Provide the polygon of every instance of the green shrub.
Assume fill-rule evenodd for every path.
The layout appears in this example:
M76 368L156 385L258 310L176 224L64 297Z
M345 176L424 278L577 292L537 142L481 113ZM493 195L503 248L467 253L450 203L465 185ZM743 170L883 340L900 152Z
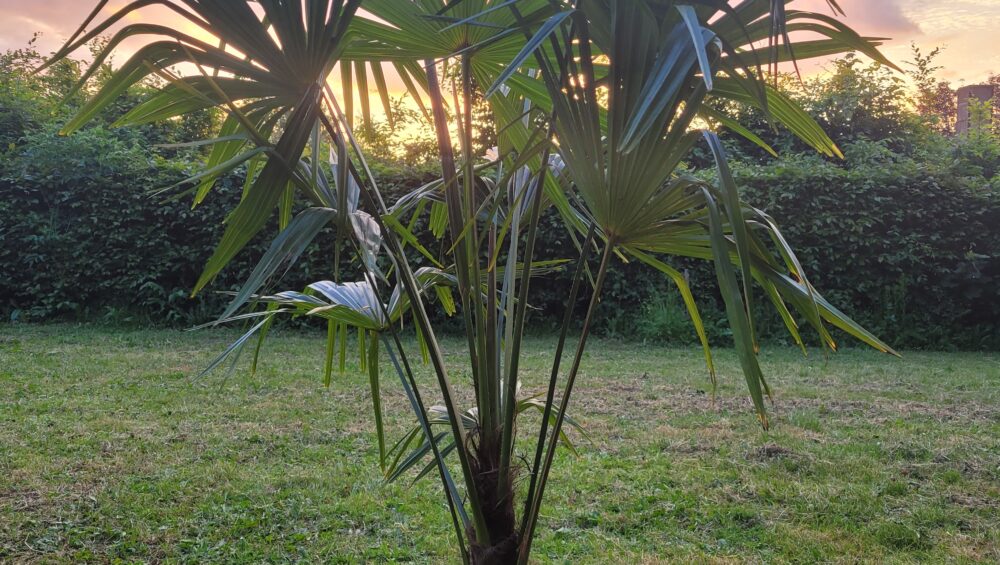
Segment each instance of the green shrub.
M1000 202L994 185L960 158L954 167L921 165L857 144L846 147L848 168L811 157L792 157L764 166L745 166L736 171L747 201L783 220L781 226L818 289L857 320L899 347L950 348L1000 348ZM28 134L0 163L0 316L44 320L61 317L187 324L205 321L221 311L228 297L211 291L190 299L189 292L220 235L226 210L241 193L241 178L223 178L205 203L192 210L188 199L165 201L150 196L146 189L174 184L195 166L178 157L168 162L150 152L148 140L136 134L97 127L65 139L48 128ZM640 264L616 262L609 273L594 328L605 335L681 344L695 343L695 337L675 289L661 275ZM715 275L707 261L679 260L673 265L689 275L712 343L723 345L730 339L715 288ZM532 287L533 320L559 319L570 280L568 272L536 280ZM285 289L332 277L333 258L318 251L331 246L326 232L281 282ZM539 255L548 258L573 257L576 249L554 213L544 216ZM263 251L266 238L260 238L215 281L212 291L237 289ZM389 197L430 180L427 172L380 167L377 172ZM757 323L763 339L784 339L781 320L762 304L766 297L758 291ZM427 235L423 241L435 253L442 244ZM978 145L977 156L990 153Z
M172 199L154 195L149 191L170 186L187 177L198 164L179 158L167 161L151 152L148 138L130 131L94 127L68 137L58 136L53 127L26 134L20 145L0 158L0 303L0 314L6 319L44 321L59 318L120 321L129 320L161 324L188 325L210 320L222 311L229 297L219 293L238 289L270 242L263 234L206 291L191 299L190 291L221 235L226 212L242 194L242 177L222 177L204 203L192 209L190 198ZM282 283L292 288L331 277L334 259L323 250L333 249L333 233L327 229L288 272ZM425 182L422 173L391 171L384 173L389 187Z
M749 202L784 220L781 226L815 285L832 302L843 306L849 315L892 343L912 347L1000 348L1000 240L1000 195L983 176L959 176L953 169L919 164L911 161L871 163L847 169L815 159L793 159L770 166L746 168L738 175Z
M879 67L864 68L852 57L837 63L834 75L796 94L826 126L850 125L832 131L843 146L847 161L834 163L794 153L803 147L786 134L775 133L761 116L742 108L731 109L787 157L736 168L746 200L776 217L818 290L858 321L897 347L958 348L1000 348L1000 140L989 131L954 139L935 134L905 109L905 94L898 82ZM252 243L206 292L193 299L188 295L221 234L226 212L243 191L239 175L222 179L204 204L192 209L188 198L163 202L146 191L171 185L200 167L187 152L153 148L157 144L207 137L214 117L206 112L168 123L118 130L99 125L66 138L55 133L83 96L65 98L80 72L79 63L67 60L41 76L32 72L44 59L32 47L0 54L0 317L43 321L59 317L187 324L205 321L221 311L228 297L213 291L233 290L246 278L269 238L264 236ZM640 264L615 262L609 272L593 328L605 335L674 343L696 342L675 288L663 276ZM711 342L722 345L731 339L715 289L716 275L708 262L681 259L672 264L690 278ZM532 284L530 323L561 319L571 275L561 272ZM281 281L283 289L333 277L330 237L326 231ZM388 200L430 180L436 172L375 163L375 171ZM538 255L547 258L574 258L578 252L554 213L543 216ZM758 289L754 315L761 338L788 340L780 320ZM144 83L102 114L99 124L108 124L151 89ZM730 151L747 161L765 159L760 150L730 136ZM443 245L427 235L420 237L427 248L438 253ZM695 167L711 163L709 156L696 151L691 163ZM97 85L108 76L107 68L97 75ZM851 120L830 119L847 112Z
M787 157L736 168L746 201L776 216L816 287L835 304L896 347L1000 349L1000 138L987 132L951 140L919 126L914 116L902 111L904 91L883 69L862 67L848 58L826 82L798 94L822 121L841 112L853 113L850 129L835 131L847 161L834 163L794 153L802 147L751 113L742 117ZM237 289L263 252L268 236L254 241L206 292L193 299L188 295L222 231L224 215L243 191L239 175L223 178L203 205L191 209L190 199L165 201L147 194L150 188L169 186L200 167L185 151L154 149L155 144L207 137L213 117L207 112L164 124L117 130L99 125L66 138L54 133L81 100L79 95L62 104L80 71L78 62L66 61L43 76L31 72L43 59L32 47L0 54L0 317L45 321L54 318L133 320L172 324L204 322L221 311L228 298L216 292ZM696 342L675 288L663 276L640 264L615 262L609 272L593 328L604 335L680 344ZM682 258L673 264L690 278L711 341L721 346L731 340L711 264ZM560 319L571 276L565 272L532 283L530 323ZM326 231L285 276L282 289L333 277L330 237ZM388 200L430 180L436 172L375 163L375 171ZM538 255L547 258L574 258L578 251L555 213L543 216ZM788 340L781 321L758 289L754 315L761 338ZM763 158L758 149L731 139L730 150L747 160ZM97 122L109 124L132 103L122 99ZM421 241L435 254L443 245L426 234ZM133 101L149 90L142 84L128 94ZM691 164L698 167L711 161L696 152Z

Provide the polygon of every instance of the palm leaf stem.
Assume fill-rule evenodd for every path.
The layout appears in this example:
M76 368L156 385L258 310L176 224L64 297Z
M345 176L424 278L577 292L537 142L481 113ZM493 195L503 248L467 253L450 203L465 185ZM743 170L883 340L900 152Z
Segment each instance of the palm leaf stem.
M517 301L515 305L514 326L511 343L507 344L511 349L509 357L510 363L506 370L505 386L503 407L504 417L502 428L499 476L505 477L509 471L513 447L515 427L516 395L521 347L527 311L530 282L530 273L533 262L541 211L541 202L551 149L551 144L543 151L540 168L534 183L534 190L523 260L525 271L521 278ZM550 126L549 139L554 135L554 127ZM511 493L500 493L502 497Z
M574 306L576 302L580 287L587 271L587 264L596 232L596 224L592 224L581 248L575 271L574 278L566 303L564 317L561 327L559 339L555 350L552 368L546 393L543 412L533 462L531 468L531 477L525 500L524 513L526 517L533 505L538 478L538 471L541 464L547 437L550 418L553 405L560 367L564 349L573 315Z
M589 335L594 314L600 301L600 297L610 261L615 252L615 244L613 240L607 242L602 257L572 364L568 374L552 432L552 438L558 438L561 432L575 381L579 371ZM549 443L542 468L539 474L532 506L523 518L522 544L518 561L519 565L527 565L531 547L534 530L537 524L542 499L558 443L555 439Z
M473 316L471 289L478 289L478 279L472 279L472 275L469 271L469 255L468 242L463 236L463 220L465 213L459 188L453 148L440 84L435 63L431 60L425 61L428 91L441 161L442 174L449 227L453 242L456 273L459 281L459 292L467 338L473 382L476 392L477 408L482 412L481 401L487 397L483 390L482 376L479 372L478 347ZM484 522L482 532L486 535Z

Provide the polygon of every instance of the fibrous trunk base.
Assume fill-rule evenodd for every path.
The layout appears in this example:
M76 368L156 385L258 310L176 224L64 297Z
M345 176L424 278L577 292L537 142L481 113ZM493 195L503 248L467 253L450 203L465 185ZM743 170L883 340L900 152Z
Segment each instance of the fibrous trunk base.
M512 470L504 477L499 477L500 444L490 445L481 441L474 451L476 457L471 461L475 478L475 482L490 539L490 545L481 544L476 538L475 532L469 532L471 562L475 565L513 565L517 562L520 545L520 536L516 524L512 493L513 489L514 471Z

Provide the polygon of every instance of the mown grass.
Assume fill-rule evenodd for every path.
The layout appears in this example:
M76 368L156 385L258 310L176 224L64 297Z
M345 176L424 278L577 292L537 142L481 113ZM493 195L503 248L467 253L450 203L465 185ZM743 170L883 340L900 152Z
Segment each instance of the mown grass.
M754 422L732 351L719 350L720 389L713 405L700 351L595 340L585 363L572 410L594 441L579 439L580 457L561 453L547 496L536 561L544 563L1000 561L1000 357L996 354L910 353L901 361L860 350L849 350L827 360L815 352L808 359L791 349L764 350L763 363L777 394L773 430L765 435ZM434 481L385 485L378 470L366 378L354 373L336 377L330 390L321 385L322 336L285 331L270 340L261 370L252 378L242 370L193 383L188 378L225 347L234 334L223 332L136 331L66 326L0 326L0 562L454 562L450 524ZM540 387L554 341L537 337L529 342L524 380L527 391ZM394 436L413 424L398 383L386 378L383 391ZM445 342L457 382L464 383L459 340Z

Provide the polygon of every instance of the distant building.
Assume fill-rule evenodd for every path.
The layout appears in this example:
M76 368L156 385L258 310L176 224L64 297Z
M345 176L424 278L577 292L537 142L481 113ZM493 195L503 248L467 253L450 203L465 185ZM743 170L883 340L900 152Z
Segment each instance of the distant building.
M991 118L991 112L977 112L975 107L990 103L994 97L994 90L993 85L988 84L984 85L971 85L957 89L957 98L958 102L956 126L956 133L965 133L972 129L978 129L989 125Z

